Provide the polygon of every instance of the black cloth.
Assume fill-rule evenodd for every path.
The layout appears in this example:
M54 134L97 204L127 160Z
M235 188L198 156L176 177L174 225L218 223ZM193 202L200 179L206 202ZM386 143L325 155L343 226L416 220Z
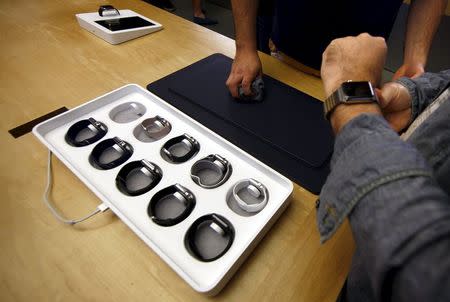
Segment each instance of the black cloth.
M292 0L275 0L273 8L273 27L271 31L271 38L278 49L287 55L312 68L320 69L322 54L326 47L333 39L348 36L354 36L367 31L372 35L388 38L403 0L380 0L376 1L360 0L316 1ZM266 27L264 29L258 28L258 36L265 36L260 32L271 30ZM267 10L263 13L267 17Z
M323 103L264 74L265 96L262 102L247 104L235 101L230 94L225 84L231 68L232 59L220 54L214 54L170 75L148 85L147 89L234 144L317 195L318 194L329 172L329 159L331 155L333 146L333 136L329 123L323 118Z

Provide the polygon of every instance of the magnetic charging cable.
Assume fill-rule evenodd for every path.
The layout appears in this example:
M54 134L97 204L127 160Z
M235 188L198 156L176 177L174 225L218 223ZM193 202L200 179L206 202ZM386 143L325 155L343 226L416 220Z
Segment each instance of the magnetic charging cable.
M43 196L43 200L46 205L49 209L54 217L60 221L66 224L73 225L85 221L95 215L106 211L110 208L103 203L98 206L94 211L87 215L81 218L72 220L64 217L53 207L49 199L51 188L53 183L52 172L52 153L49 149L48 158L47 183L44 195Z

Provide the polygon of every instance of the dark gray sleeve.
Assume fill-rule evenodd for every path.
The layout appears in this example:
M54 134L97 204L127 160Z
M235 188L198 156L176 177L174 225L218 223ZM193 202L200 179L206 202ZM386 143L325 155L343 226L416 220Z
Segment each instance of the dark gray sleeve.
M363 256L362 262L371 280L372 288L377 301L450 301L450 200L431 177L423 177L419 176L398 180L382 186L365 196L354 209L349 218L355 241Z
M326 241L336 230L345 218L348 217L360 256L359 261L370 278L371 288L377 301L450 301L450 198L437 184L432 171L424 157L410 144L401 140L382 117L374 115L362 115L347 123L336 138L334 152L331 163L331 172L320 194L320 200L317 205L317 219L322 241Z
M450 81L450 69L437 73L425 73L419 77L414 79L403 77L396 81L401 84L407 88L409 92L412 97L412 120L414 120L436 97L449 85Z

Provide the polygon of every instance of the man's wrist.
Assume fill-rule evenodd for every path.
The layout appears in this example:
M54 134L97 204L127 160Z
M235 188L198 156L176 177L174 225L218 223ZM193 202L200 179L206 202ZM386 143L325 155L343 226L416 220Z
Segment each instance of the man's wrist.
M247 53L252 52L250 53L255 53L257 52L256 39L255 41L249 40L251 41L238 41L237 39L236 44L236 51L240 53Z
M330 120L333 130L336 136L341 130L344 126L354 118L362 114L371 114L382 115L381 110L378 104L374 103L362 103L360 104L341 104L336 107L333 111L330 116Z

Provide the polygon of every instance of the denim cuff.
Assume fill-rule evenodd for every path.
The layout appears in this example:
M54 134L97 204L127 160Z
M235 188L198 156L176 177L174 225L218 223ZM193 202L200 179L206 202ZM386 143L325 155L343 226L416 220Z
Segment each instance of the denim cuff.
M405 77L402 77L399 79L395 81L400 84L406 88L411 96L411 112L410 123L415 120L420 113L419 104L419 99L416 90L416 83L409 78Z
M331 162L331 171L321 192L317 206L317 219L318 227L321 237L321 242L325 242L331 237L361 199L383 185L404 178L418 176L430 176L429 167L413 146L400 140L399 136L392 130L384 118L378 115L363 114L353 119L344 127L336 138L334 152Z
M449 86L450 82L450 70L446 70L439 73L424 73L419 77L412 79L405 77L400 78L396 82L402 85L407 88L412 98L411 104L412 106L412 113L411 120L413 120L444 90Z

